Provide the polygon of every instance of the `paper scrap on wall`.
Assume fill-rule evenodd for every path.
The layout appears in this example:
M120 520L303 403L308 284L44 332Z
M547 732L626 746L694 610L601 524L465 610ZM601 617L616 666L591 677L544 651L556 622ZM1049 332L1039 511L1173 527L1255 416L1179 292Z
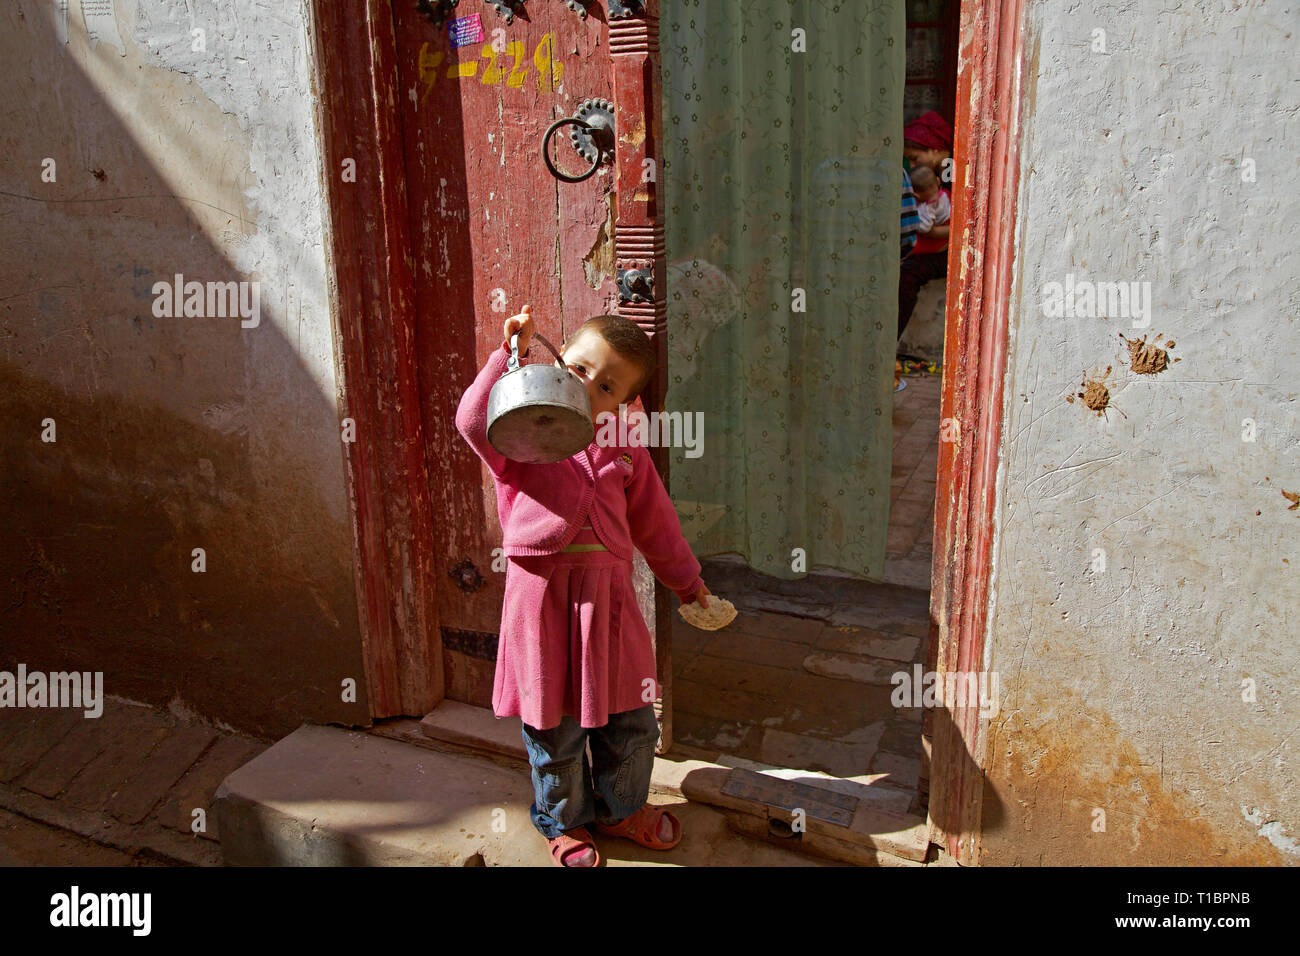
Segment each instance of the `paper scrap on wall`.
M94 46L101 42L114 46L118 50L120 55L125 56L126 51L117 26L113 0L81 0L83 14L88 36Z

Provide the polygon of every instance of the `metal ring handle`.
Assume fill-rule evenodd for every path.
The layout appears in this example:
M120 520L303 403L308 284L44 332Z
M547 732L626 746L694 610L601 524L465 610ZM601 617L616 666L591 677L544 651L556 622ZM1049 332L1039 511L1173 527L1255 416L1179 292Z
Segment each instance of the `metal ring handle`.
M549 172L558 179L567 182L574 183L584 181L594 175L600 164L600 158L598 154L590 169L582 175L574 176L560 172L552 161L549 151L549 143L552 136L557 130L566 125L572 125L580 127L588 131L592 129L591 125L576 117L565 117L551 124L544 135L543 142L543 158Z

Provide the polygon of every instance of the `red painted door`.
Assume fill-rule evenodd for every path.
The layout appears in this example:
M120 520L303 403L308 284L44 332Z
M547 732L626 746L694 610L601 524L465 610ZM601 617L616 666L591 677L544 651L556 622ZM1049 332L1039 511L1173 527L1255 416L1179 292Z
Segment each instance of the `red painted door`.
M588 2L585 19L558 0L514 2L509 21L488 3L461 3L440 27L411 2L394 3L399 100L409 205L418 320L415 335L434 527L439 605L448 697L490 708L495 634L499 626L505 565L491 477L455 431L454 414L461 395L493 348L500 347L502 322L528 302L540 332L558 344L590 315L616 311L635 319L658 341L661 373L645 400L660 408L666 383L662 287L652 302L619 301L616 268L653 268L663 276L662 223L655 186L659 133L656 111L659 74L656 5ZM554 120L574 115L591 98L614 104L617 158L581 183L561 182L546 169L542 138ZM638 587L652 632L666 600L639 561ZM576 174L589 166L568 143L572 127L563 127L550 150L562 170ZM666 696L670 671L666 642L659 641L660 677Z

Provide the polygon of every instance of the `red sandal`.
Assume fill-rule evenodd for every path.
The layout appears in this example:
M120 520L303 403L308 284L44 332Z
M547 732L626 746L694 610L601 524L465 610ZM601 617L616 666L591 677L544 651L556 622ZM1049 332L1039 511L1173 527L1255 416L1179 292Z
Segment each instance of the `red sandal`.
M682 828L679 820L668 811L656 806L646 804L630 816L616 824L610 826L596 821L593 826L602 834L626 838L642 846L657 850L668 850L678 845L682 838ZM658 832L661 819L666 816L673 822L677 835L671 842L666 842L659 838Z
M557 866L566 866L564 859L570 851L575 851L589 846L595 854L591 867L600 866L600 854L590 833L583 827L577 827L554 838L547 838L553 861Z

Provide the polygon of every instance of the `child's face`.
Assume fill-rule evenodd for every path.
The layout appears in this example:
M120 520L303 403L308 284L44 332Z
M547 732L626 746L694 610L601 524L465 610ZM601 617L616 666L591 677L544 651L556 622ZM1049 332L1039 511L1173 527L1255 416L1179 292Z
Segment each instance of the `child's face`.
M939 191L937 184L932 181L924 186L919 186L914 188L914 193L919 202L928 202L936 198Z
M562 350L565 363L586 385L594 425L600 426L599 416L606 411L616 414L620 403L626 402L641 373L637 365L617 353L599 334L586 332Z

